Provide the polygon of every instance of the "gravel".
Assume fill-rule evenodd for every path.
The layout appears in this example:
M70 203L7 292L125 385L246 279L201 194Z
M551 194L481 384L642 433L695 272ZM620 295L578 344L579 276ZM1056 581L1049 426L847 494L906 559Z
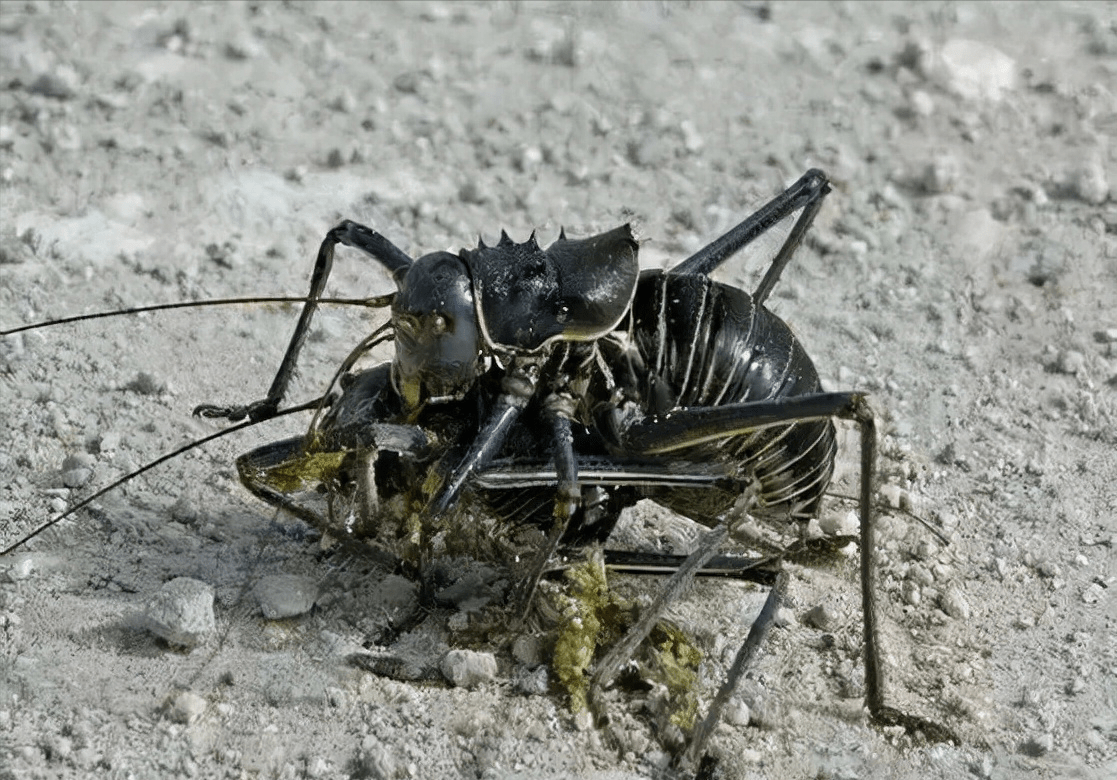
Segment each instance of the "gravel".
M352 4L51 4L5 3L0 28L0 327L124 306L260 294L305 294L317 243L341 217L368 223L413 255L537 232L541 242L637 223L644 266L663 268L695 252L813 165L829 171L834 189L767 304L790 324L832 390L867 390L878 417L877 569L888 704L952 727L961 744L930 746L865 719L856 550L793 569L787 603L710 745L726 777L1111 777L1117 774L1117 725L1111 699L1117 421L1117 238L1114 16L1112 4L634 4ZM648 778L670 762L669 730L651 723L657 692L615 689L609 728L571 710L549 669L548 643L477 647L472 622L508 584L478 576L450 580L433 612L417 583L366 555L339 548L252 497L237 481L237 455L306 431L306 417L289 417L239 432L183 454L104 494L0 563L0 773L15 777ZM200 403L246 403L265 394L295 322L289 306L227 306L106 319L0 338L0 528L6 545L137 467L216 430L190 413ZM705 706L767 592L744 582L700 581L672 612L705 656L696 682ZM290 402L314 398L353 348L384 315L323 306L301 359ZM835 483L809 536L856 534L857 436L843 423ZM645 503L617 534L651 548L683 547L696 536L683 522ZM328 294L371 297L394 289L383 271L339 248ZM753 290L773 249L759 244L725 265L723 279ZM465 651L489 653L458 667L487 682L455 687L441 673L444 659ZM647 604L661 581L615 577L618 592ZM805 616L822 604L833 611L823 630ZM912 513L950 540L944 545Z

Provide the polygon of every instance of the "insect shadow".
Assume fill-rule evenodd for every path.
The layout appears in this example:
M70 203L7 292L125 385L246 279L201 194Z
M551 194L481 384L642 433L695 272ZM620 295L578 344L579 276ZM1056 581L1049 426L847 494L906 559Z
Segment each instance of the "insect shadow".
M628 224L585 239L559 238L544 250L533 236L518 244L502 233L498 244L412 258L375 230L347 219L330 231L321 244L298 324L270 388L262 399L233 405L201 404L194 414L237 424L151 462L69 510L66 515L124 481L208 440L284 414L312 411L307 433L255 448L237 459L239 478L251 493L336 540L367 545L423 584L424 602L432 606L455 584L446 563L465 558L497 562L502 571L488 610L473 616L475 634L552 631L556 675L576 706L589 706L602 724L608 720L606 691L626 677L626 665L653 644L672 658L652 657L645 665L674 670L695 663L687 640L665 620L666 610L698 575L752 578L772 590L704 716L699 719L693 695L670 711L675 769L685 774L711 771L705 748L724 708L763 642L789 586L781 563L813 554L806 533L793 547L762 550L758 557L723 552L749 522L804 528L818 513L833 476L837 442L834 419L851 421L859 432L860 581L862 600L866 705L875 724L905 728L936 740L955 739L948 729L885 704L878 620L872 496L876 453L876 420L863 392L825 392L802 342L764 305L830 192L827 175L812 169L755 213L670 270L639 270L637 242ZM331 301L390 308L390 320L363 340L343 361L320 398L281 408L317 308ZM689 555L627 554L606 546L623 510L647 498L709 529ZM359 250L392 273L397 292L374 300L323 298L338 243ZM791 225L755 291L711 280L713 270L782 223ZM604 567L627 571L671 573L650 606L638 611L608 592ZM392 361L364 367L368 352L385 341L395 342ZM6 550L10 552L60 516ZM677 687L678 677L654 681Z

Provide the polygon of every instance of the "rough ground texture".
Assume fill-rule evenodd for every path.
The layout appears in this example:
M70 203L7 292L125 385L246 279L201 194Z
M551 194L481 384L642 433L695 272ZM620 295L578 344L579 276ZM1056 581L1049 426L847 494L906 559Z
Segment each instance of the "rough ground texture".
M859 606L854 564L795 570L788 609L710 746L726 777L1113 777L1117 772L1115 544L1117 540L1117 12L1112 4L297 4L4 3L0 6L0 327L144 303L258 294L302 294L320 236L343 215L373 225L413 254L538 230L543 241L638 222L645 266L662 266L690 254L813 165L829 171L835 190L769 303L797 332L831 388L869 390L882 419L880 554L889 702L954 728L961 744L931 745L869 725L860 707ZM4 559L0 597L0 774L4 777L538 777L633 778L654 775L667 761L637 704L618 697L616 727L607 734L574 717L553 688L512 683L517 667L502 657L495 676L470 688L379 677L343 661L412 590L371 563L336 568L294 522L252 499L238 484L232 458L253 446L298 432L306 420L290 420L226 439L157 467ZM257 306L194 310L64 326L0 340L0 530L5 544L141 463L215 428L189 416L194 404L261 398L295 321L295 309ZM707 650L707 697L765 595L748 584L699 584L674 613ZM179 576L212 588L215 629L191 650L169 645L146 628L144 605ZM376 318L332 310L319 318L292 398L311 398ZM365 261L341 252L331 290L345 296L387 292L391 284ZM302 616L267 621L259 604L269 582L294 599L320 596ZM625 532L654 544L658 512L641 507ZM759 254L733 262L727 278L750 288L765 258ZM851 436L835 491L851 493L857 457ZM897 508L909 508L950 539L947 546ZM825 513L841 522L852 507L835 497Z

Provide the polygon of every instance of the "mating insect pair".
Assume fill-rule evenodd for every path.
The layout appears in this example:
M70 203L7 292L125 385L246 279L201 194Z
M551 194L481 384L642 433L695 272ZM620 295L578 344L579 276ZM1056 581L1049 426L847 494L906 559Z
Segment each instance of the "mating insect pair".
M605 550L605 563L674 570L655 601L600 658L591 642L578 667L556 670L575 696L585 695L596 708L619 672L663 619L665 609L699 573L728 573L774 583L767 602L708 711L677 752L678 767L693 772L724 707L772 621L788 582L778 571L779 555L752 560L718 554L743 514L762 520L804 524L817 514L833 473L836 445L834 418L854 421L860 432L861 575L866 700L875 721L935 732L936 727L884 706L875 600L872 507L875 436L873 415L860 392L823 392L815 366L786 324L763 305L830 191L826 174L813 169L743 222L669 271L639 271L636 243L627 225L587 239L560 238L545 250L532 238L518 245L503 234L496 246L411 258L381 235L349 220L329 231L319 250L309 295L283 361L264 400L236 407L199 406L196 414L250 424L278 416L316 308L321 302L337 243L361 250L392 273L399 290L370 304L391 307L391 320L352 350L321 398L295 408L316 410L307 434L258 448L237 459L243 485L260 498L336 536L363 539L390 553L403 569L429 579L435 558L484 555L506 566L516 584L506 596L502 614L516 624L530 614L545 574L605 545L623 510L646 497L711 529L691 555L632 558ZM797 212L799 216L753 293L709 279L721 263ZM393 361L360 370L359 360L388 338L396 342ZM326 494L324 509L305 500L304 487ZM560 630L556 646L572 638Z

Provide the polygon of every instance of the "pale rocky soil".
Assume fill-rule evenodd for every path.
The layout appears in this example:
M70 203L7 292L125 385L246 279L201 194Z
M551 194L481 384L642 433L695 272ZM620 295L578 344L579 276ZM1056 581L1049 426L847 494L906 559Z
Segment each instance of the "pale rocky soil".
M711 743L727 777L1102 778L1117 776L1117 658L1114 544L1117 540L1117 7L1111 4L516 4L469 5L0 3L0 327L143 303L255 294L302 294L320 236L343 215L375 226L412 254L538 229L543 240L638 221L647 266L682 259L813 165L828 170L836 188L770 304L800 335L831 388L868 389L883 419L881 501L910 508L952 539L947 547L900 511L883 519L881 581L891 702L952 727L962 744L929 746L868 725L857 701L859 614L853 566L795 572L786 622L773 632L738 706ZM343 657L363 640L374 606L397 594L372 564L333 570L292 522L251 498L236 482L234 455L300 429L285 420L177 459L109 495L0 563L0 777L648 777L667 759L632 709L619 745L573 718L561 697L517 692L509 665L477 690L389 681L346 666ZM133 467L214 428L189 416L197 402L254 400L263 394L295 320L291 308L238 307L100 321L0 340L0 520L4 544ZM172 648L144 629L136 615L164 582L186 575L216 590L216 631L191 652ZM746 631L764 591L726 583L699 585L675 613L712 650L709 686ZM335 311L320 317L294 398L310 398L372 323ZM316 609L300 618L266 621L252 591L263 576L301 574L324 588ZM348 254L338 262L332 290L347 296L386 292L385 277ZM748 288L764 258L738 261L729 273ZM803 618L821 604L833 619L824 631ZM632 534L652 524L653 512L632 517ZM841 518L850 508L836 498L826 511Z

